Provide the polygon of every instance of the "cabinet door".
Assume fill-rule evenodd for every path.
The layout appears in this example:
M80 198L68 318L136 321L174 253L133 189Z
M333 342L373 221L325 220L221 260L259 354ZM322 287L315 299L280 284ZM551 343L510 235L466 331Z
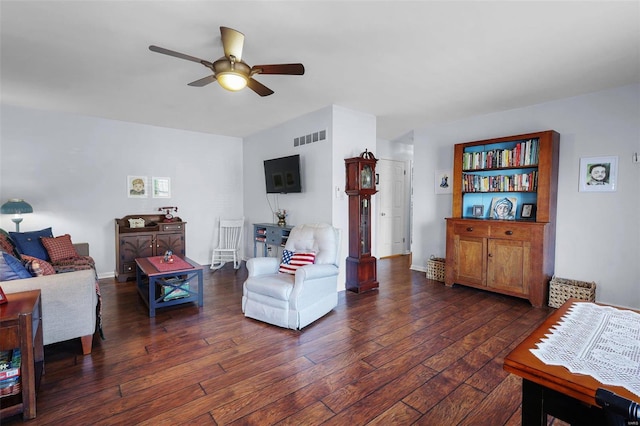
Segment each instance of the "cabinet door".
M135 258L148 257L153 255L153 236L149 234L137 235L128 235L120 237L120 244L119 253L120 257L119 268L119 273L124 274L131 273L135 273Z
M480 237L473 237L462 235L456 235L455 240L455 257L456 261L455 282L463 284L485 285L485 278L487 251L487 239Z
M528 277L530 253L530 243L526 241L522 241L502 239L489 239L488 243L487 286L493 288L524 295L528 295Z
M185 244L184 237L182 233L171 233L169 234L157 234L156 241L156 247L155 255L163 255L167 250L171 250L174 254L185 255Z
M149 234L145 234L143 235L129 235L120 237L120 256L122 262L132 262L137 258L153 256L153 243L152 245L153 236Z

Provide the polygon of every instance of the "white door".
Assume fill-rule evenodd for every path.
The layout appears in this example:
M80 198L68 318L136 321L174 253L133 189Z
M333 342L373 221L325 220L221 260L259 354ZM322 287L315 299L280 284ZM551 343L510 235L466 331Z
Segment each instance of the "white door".
M377 244L378 257L385 257L398 254L405 254L407 237L405 227L405 219L408 208L405 194L406 170L405 162L400 161L379 159L376 170L379 176L378 193L376 194L378 205L377 232L378 237Z

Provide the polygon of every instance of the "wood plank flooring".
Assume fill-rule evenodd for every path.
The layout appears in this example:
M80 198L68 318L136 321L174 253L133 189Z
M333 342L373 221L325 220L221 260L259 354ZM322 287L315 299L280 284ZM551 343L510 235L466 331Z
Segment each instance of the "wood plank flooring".
M533 309L527 301L459 286L450 288L408 269L408 256L378 260L379 290L362 294L340 292L338 308L302 331L286 330L243 317L240 305L246 267L236 271L229 265L215 273L205 269L205 301L203 309L192 304L162 309L152 319L135 291L135 282L117 283L112 279L101 279L105 340L94 339L93 354L82 357L79 340L50 345L45 348L46 371L37 398L37 418L25 423L37 425L61 424L70 425L176 425L180 424L297 425L520 425L521 379L502 370L503 357L551 313L551 308ZM3 419L2 424L21 424L21 418Z

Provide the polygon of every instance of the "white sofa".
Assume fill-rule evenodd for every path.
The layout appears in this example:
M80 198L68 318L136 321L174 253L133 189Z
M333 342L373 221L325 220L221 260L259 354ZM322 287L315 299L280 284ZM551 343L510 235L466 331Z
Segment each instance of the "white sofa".
M98 302L95 271L89 269L77 271L9 281L0 282L0 286L6 294L39 289L41 290L43 336L44 345L50 344L77 338L81 340L83 354L91 354L93 337L96 330L96 322L97 316L96 309ZM88 255L88 243L73 244L80 255Z
M281 258L265 257L252 258L247 261L248 277L243 286L242 309L245 316L278 326L293 329L301 329L329 312L337 306L337 288L340 236L339 230L328 224L308 224L296 226L292 229L284 249L292 251L312 251L316 253L315 264L301 266L294 274L278 273Z

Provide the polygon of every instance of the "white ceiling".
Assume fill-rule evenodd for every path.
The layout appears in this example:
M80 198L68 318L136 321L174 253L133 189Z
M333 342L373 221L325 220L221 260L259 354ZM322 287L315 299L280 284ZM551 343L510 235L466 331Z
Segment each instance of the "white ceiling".
M90 1L0 1L0 75L2 103L224 135L242 137L333 104L376 115L379 138L392 140L424 125L508 109L640 82L640 3L636 1L447 1ZM243 58L249 65L302 62L307 70L304 76L256 76L276 93L263 99L248 89L238 93L227 92L215 83L199 89L186 84L210 74L205 66L148 51L151 44L213 61L222 55L219 26L228 26L246 34Z

